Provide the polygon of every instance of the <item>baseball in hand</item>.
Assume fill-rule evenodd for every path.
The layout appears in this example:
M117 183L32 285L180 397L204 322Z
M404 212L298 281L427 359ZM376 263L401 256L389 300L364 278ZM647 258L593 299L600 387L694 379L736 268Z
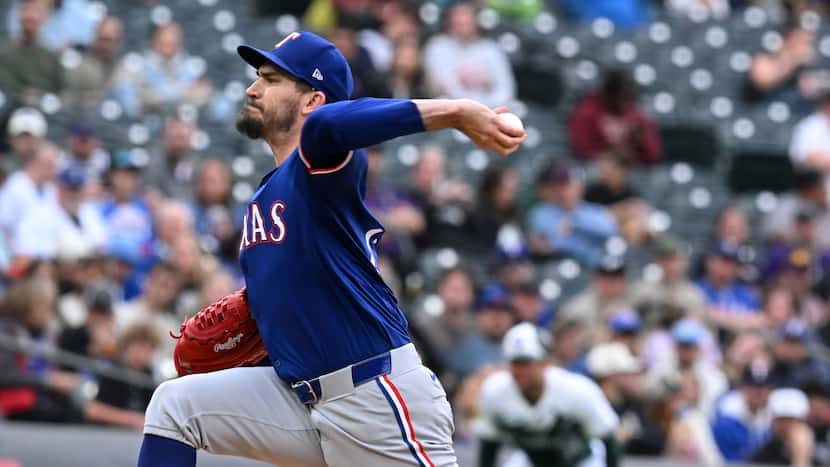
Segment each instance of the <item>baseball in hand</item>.
M520 118L516 115L512 113L506 112L507 113L502 113L497 116L509 127L524 131L524 127L522 122Z

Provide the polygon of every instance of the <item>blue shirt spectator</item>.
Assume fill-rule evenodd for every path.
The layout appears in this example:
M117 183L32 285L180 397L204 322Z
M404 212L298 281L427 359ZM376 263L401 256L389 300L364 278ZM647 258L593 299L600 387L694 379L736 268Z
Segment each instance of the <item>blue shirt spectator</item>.
M46 20L38 35L38 42L41 46L50 50L57 51L74 45L87 46L92 43L100 17L95 6L89 0L62 0L59 7L50 11ZM9 10L7 17L7 27L10 37L17 39L21 34L21 26L17 20L21 2L16 2Z
M740 261L740 251L737 245L726 242L722 242L715 245L707 256L705 264L705 276L698 281L698 285L703 293L712 312L718 314L757 313L761 307L760 298L754 289L739 282L738 275Z
M615 220L605 207L584 201L583 196L585 187L581 171L564 165L557 165L545 173L540 180L540 193L542 200L528 213L528 226L531 237L531 244L536 253L571 257L591 267L595 266L602 257L605 241L616 234L618 230Z
M624 29L633 29L647 22L652 16L646 0L561 0L560 4L565 13L572 18L579 21L589 21L599 18L608 18L617 26Z
M724 458L731 462L748 460L765 442L769 436L769 432L771 425L771 417L766 407L770 389L767 370L763 368L748 368L742 376L741 386L723 396L717 403L712 423L712 430L715 441Z

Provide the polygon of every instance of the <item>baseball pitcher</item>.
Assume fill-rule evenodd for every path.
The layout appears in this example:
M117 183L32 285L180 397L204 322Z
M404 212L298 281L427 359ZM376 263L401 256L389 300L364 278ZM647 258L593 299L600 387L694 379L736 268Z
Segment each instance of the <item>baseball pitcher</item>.
M238 53L259 75L246 91L247 99L237 121L238 130L253 139L262 138L271 148L277 167L265 176L247 205L239 258L247 287L209 306L181 325L174 358L181 377L161 384L148 407L138 466L195 467L197 449L276 463L288 458L310 465L345 466L456 466L452 441L453 421L444 390L433 373L423 366L407 334L407 323L392 293L378 274L375 246L385 230L364 205L367 165L366 147L407 134L455 127L480 147L505 156L517 148L526 136L523 130L500 117L507 109L491 109L470 100L349 99L353 88L352 73L343 55L328 41L310 32L294 32L267 51L240 45ZM248 367L265 357L270 366Z

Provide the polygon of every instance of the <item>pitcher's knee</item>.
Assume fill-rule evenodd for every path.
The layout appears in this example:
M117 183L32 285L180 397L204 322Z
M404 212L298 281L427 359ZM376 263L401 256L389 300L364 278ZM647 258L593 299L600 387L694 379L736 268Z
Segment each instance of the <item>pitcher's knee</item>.
M198 448L201 437L194 429L190 422L196 412L193 402L192 394L188 397L187 383L186 378L179 378L166 381L157 387L146 410L144 432L146 434L152 434L177 440Z

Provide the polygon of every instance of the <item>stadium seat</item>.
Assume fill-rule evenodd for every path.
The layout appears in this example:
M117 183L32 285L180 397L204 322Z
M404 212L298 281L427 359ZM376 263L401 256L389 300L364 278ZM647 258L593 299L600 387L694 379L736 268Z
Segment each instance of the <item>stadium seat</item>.
M779 192L791 189L793 185L793 166L786 154L756 151L737 154L733 159L728 174L728 185L733 192L740 193L765 191Z

